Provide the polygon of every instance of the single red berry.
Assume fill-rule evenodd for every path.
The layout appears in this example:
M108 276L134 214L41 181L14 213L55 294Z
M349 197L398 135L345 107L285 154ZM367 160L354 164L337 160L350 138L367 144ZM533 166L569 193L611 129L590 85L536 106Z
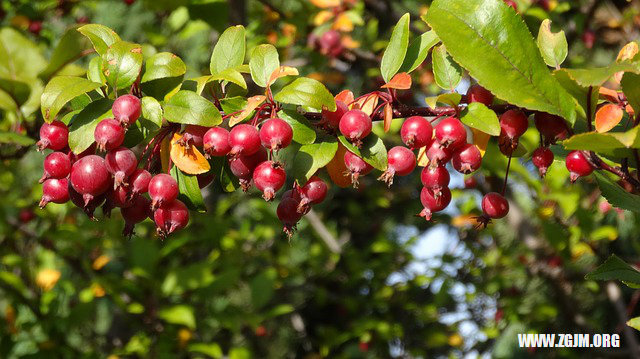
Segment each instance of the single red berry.
M104 119L98 123L94 131L94 138L97 144L98 151L107 151L119 147L123 143L125 135L125 129L121 126L119 122L114 119Z
M482 209L485 216L492 219L497 219L505 217L509 211L509 204L504 196L496 192L490 192L483 197L482 204Z
M97 208L105 202L106 193L93 197L85 205L85 200L82 194L78 193L73 187L70 181L69 182L68 188L69 196L71 201L76 207L81 208L88 218L92 220L96 220L94 213ZM102 211L107 215L109 213ZM111 185L109 182L108 189Z
M295 200L295 201L299 203L300 202L302 198L298 187L295 188L290 190L288 190L282 194L281 200L283 200L287 198L291 198Z
M403 142L411 149L415 149L427 146L431 144L433 136L433 129L430 122L426 118L419 116L412 116L405 120L401 128L401 137Z
M158 208L154 211L153 215L158 235L164 238L172 233L185 227L186 227L189 221L189 211L185 204L179 200L176 199L170 202L165 202Z
M129 185L131 188L131 198L135 197L140 194L148 192L149 183L150 183L152 176L147 170L141 169L135 169L133 173L129 176L128 181Z
M438 141L433 141L429 147L426 152L426 156L429 160L429 166L433 167L443 165L450 161L453 154L452 149L444 147Z
M421 181L424 187L431 189L435 196L439 196L443 188L448 187L450 180L450 175L448 171L443 165L438 166L428 166L423 169L421 173Z
M477 187L478 183L476 177L472 176L468 177L467 176L464 180L464 185L466 189L474 189Z
M44 163L44 172L42 177L39 182L42 183L46 180L50 178L55 178L59 179L67 177L70 173L71 169L71 161L68 155L62 152L53 152L46 156Z
M585 29L581 37L584 44L587 49L592 49L594 45L596 39L596 35L594 31L590 29Z
M268 334L266 329L264 326L260 325L255 330L255 335L258 337L263 337L267 335Z
M149 195L152 201L152 209L154 210L163 205L171 202L177 199L179 192L178 183L174 178L167 174L158 174L151 178L149 183L148 190Z
M81 16L77 18L76 21L77 24L88 24L90 22L89 17L85 16Z
M137 121L141 114L141 104L140 100L136 96L130 95L124 95L117 98L114 102L112 106L112 112L114 117L122 126L127 127L131 125Z
M135 153L126 147L119 147L108 152L105 157L105 164L107 169L114 177L114 186L116 187L128 185L127 180L130 175L135 171L138 163Z
M388 165L387 170L377 179L384 181L388 186L392 186L394 175L403 176L409 175L415 168L416 164L416 158L414 153L406 147L401 146L397 146L390 149L388 153Z
M346 112L342 117L339 124L340 132L351 142L359 148L363 140L368 135L369 135L372 129L372 120L366 113L360 110L354 109Z
M339 32L335 30L329 30L322 35L319 40L320 49L323 54L333 57L337 57L341 54L343 50L343 46L341 42L341 36Z
M312 176L307 183L298 190L296 192L299 198L298 212L303 213L307 213L310 209L310 205L314 205L323 202L327 194L328 188L326 183L322 179L317 176ZM292 193L288 196L294 196L293 190L291 190Z
M348 106L342 101L337 100L336 103L336 109L333 113L325 109L322 110L322 115L324 123L326 123L326 126L334 130L339 128L339 124L342 117L345 113L349 111Z
M75 162L72 166L70 177L71 184L78 193L82 195L85 207L93 198L105 193L110 186L112 181L111 175L107 169L105 162L101 157L94 155L88 155Z
M290 125L285 121L279 118L271 118L262 123L259 133L262 145L266 148L275 151L277 151L288 146L291 142L293 137L293 131Z
M283 231L290 237L292 236L296 228L296 224L302 218L302 214L298 212L298 202L291 197L287 197L282 199L277 208L277 215L279 219L283 225Z
M436 141L444 147L453 150L460 147L466 143L467 133L462 123L457 119L453 117L449 117L440 121L435 127L435 135Z
M231 129L229 136L229 141L231 148L230 154L234 156L242 155L247 156L254 154L260 149L261 145L260 135L256 127L248 124L239 124Z
M449 204L451 200L451 193L448 187L443 187L440 192L440 194L436 196L434 192L430 189L424 186L422 190L420 196L421 202L424 208L420 213L419 216L424 218L428 221L432 219L432 214L441 211L446 208Z
M532 162L538 169L541 177L544 177L547 171L548 167L552 164L554 159L554 155L552 151L547 147L539 147L533 152L532 157Z
M517 4L512 0L504 0L504 1L507 5L511 7L516 11L518 10L517 8Z
M265 161L258 165L253 172L252 178L257 189L263 192L263 198L267 201L271 201L275 197L275 193L283 186L286 180L286 173L281 163L270 161Z
M574 182L580 177L586 176L592 173L594 169L590 163L586 158L582 152L576 150L569 153L566 158L566 167L570 173L570 178L571 182Z
M451 160L452 164L455 170L461 173L468 174L473 172L480 168L482 161L482 156L479 150L476 145L470 144L465 144L454 153Z
M258 151L252 155L246 156L241 155L236 157L229 158L229 164L232 174L238 178L242 189L246 192L250 188L250 184L254 170L259 164L267 160L268 155L265 149L262 146Z
M358 345L360 351L363 352L367 352L369 350L369 346L370 346L369 342L360 341Z
M489 107L493 102L494 97L492 93L483 87L477 84L470 86L466 94L468 103L478 102L483 104Z
M534 122L537 129L544 138L546 144L551 144L567 138L569 134L567 124L561 117L542 112L537 112L534 117Z
M53 178L45 180L42 187L43 189L43 194L39 206L40 208L44 208L47 204L51 202L59 204L66 203L69 199L68 184L68 180L65 178L60 179Z
M359 177L366 175L372 171L373 167L361 158L355 154L347 150L344 155L344 161L352 181L354 188L357 188L359 183Z
M203 138L203 144L205 152L206 157L209 158L212 156L224 156L228 154L231 150L231 146L229 142L229 131L223 128L215 126L217 127L210 128L205 134Z
M528 128L528 118L522 111L513 109L507 111L501 115L500 122L501 132L505 135L510 139L516 139L520 137L525 133Z
M150 206L150 200L143 196L137 196L133 201L132 205L128 207L121 209L121 213L125 221L125 225L123 231L123 236L130 237L134 234L134 230L135 224L139 223L143 221L151 215Z
M184 130L180 139L179 142L188 149L192 146L199 148L203 148L203 139L205 135L210 128L208 127L196 125L187 125Z
M36 36L39 35L43 27L43 25L42 21L36 20L33 20L29 22L28 30Z
M46 149L57 151L61 150L67 147L68 143L68 137L69 131L67 126L62 122L58 121L54 121L50 123L44 123L41 127L39 132L40 136L40 140L36 144L39 151Z
M21 209L18 216L21 223L26 223L24 224L31 222L36 216L33 210L29 208L25 208Z

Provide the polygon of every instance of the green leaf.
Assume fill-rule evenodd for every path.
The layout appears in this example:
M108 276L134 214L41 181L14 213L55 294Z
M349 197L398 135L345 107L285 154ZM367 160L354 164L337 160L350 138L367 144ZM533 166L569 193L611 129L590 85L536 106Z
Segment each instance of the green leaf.
M312 126L307 119L296 111L286 109L278 112L278 117L284 120L292 127L293 131L293 140L298 143L303 144L313 144L316 139L316 133Z
M568 53L568 46L564 30L554 34L551 30L551 21L548 19L544 19L540 26L537 39L537 43L543 58L547 65L555 68L559 68L566 58Z
M220 37L213 50L210 63L210 71L213 76L229 68L234 68L243 64L245 55L245 28L241 25L236 25L225 30Z
M158 317L164 320L169 323L179 325L183 325L191 329L196 329L196 322L194 313L192 307L185 305L175 305L175 306L168 308L161 309L158 313Z
M563 146L569 150L588 150L608 154L615 156L625 156L627 153L626 149L635 148L640 148L640 129L635 127L626 132L610 132L606 133L588 132L575 135L563 142Z
M242 75L237 69L233 68L223 70L222 72L212 75L207 82L216 80L221 81L227 81L236 84L244 89L247 89L246 81Z
M63 76L59 76L53 78L46 86L41 97L41 109L43 117L47 122L51 122L56 119L58 112L64 107L66 103L70 101L76 97L96 89L100 87L100 84L79 77Z
M179 198L188 208L202 213L206 212L206 208L198 182L196 175L187 175L175 166L173 166L170 172L171 176L178 182L179 192Z
M220 346L216 343L193 343L188 346L189 351L197 353L204 354L215 359L222 358L223 356L223 352Z
M252 304L254 309L258 309L266 305L273 296L274 292L275 279L276 275L274 269L269 269L265 271L262 271L250 281L249 285L251 290L251 296Z
M155 99L148 96L146 96L141 99L142 117L149 120L159 127L163 126L162 125L163 115L163 111L161 106L159 102Z
M612 206L636 212L640 212L640 196L632 194L627 192L621 187L602 174L595 171L595 176L602 194Z
M629 103L637 115L640 113L640 75L633 73L627 72L622 76L621 83L622 89Z
M338 144L335 138L323 138L320 142L301 146L293 162L293 176L299 183L304 184L315 174L317 170L327 165L333 158L338 148Z
M238 96L234 97L229 97L220 99L220 103L223 110L226 114L228 114L239 111L243 110L247 105L247 100L245 97Z
M495 112L488 108L483 103L475 102L470 104L463 112L461 115L461 121L468 126L493 136L497 136L500 135L500 127L499 120Z
M90 53L91 45L87 38L77 31L77 27L72 27L65 32L55 48L49 60L48 66L40 73L40 77L44 79L48 79L55 75L59 71L68 64Z
M11 97L11 101L16 105L10 108L17 108L24 104L29 99L31 92L30 86L26 83L18 81L7 79L0 78L0 89L6 93Z
M6 144L22 146L29 146L35 144L35 140L28 136L13 132L0 131L0 144Z
M310 107L319 110L323 109L325 107L330 111L336 111L336 105L334 97L324 85L318 81L310 78L301 77L286 86L275 96L275 100L283 103Z
M198 125L210 127L216 126L222 122L222 118L220 112L211 102L191 91L181 90L170 98L164 105L165 117L169 122Z
M576 116L574 100L558 83L550 73L530 32L520 16L502 2L495 0L434 0L425 18L446 47L449 53L457 63L464 67L480 84L502 100L521 107L556 114L574 124Z
M444 93L437 96L429 97L425 98L425 102L428 106L432 108L436 108L439 104L445 106L454 107L460 104L462 97L460 93L451 92L453 93Z
M364 140L360 149L352 145L343 135L339 136L340 142L350 151L362 158L366 162L375 168L381 171L385 171L387 167L387 150L382 139L374 134L369 134Z
M617 280L637 285L640 285L640 272L635 269L615 255L613 253L606 261L592 272L586 275L584 279L591 280L601 280L599 281Z
M95 128L102 119L112 117L111 108L113 101L108 99L100 99L93 102L88 105L76 115L72 117L70 121L69 144L70 149L75 153L78 154L90 147L95 142L94 135Z
M120 37L111 29L103 25L97 24L87 24L77 29L80 33L87 37L92 43L94 48L98 54L103 55L107 52L108 48L113 44L120 41Z
M258 45L253 51L249 63L252 80L259 86L266 87L267 84L271 75L280 65L278 53L275 47L269 44Z
M47 63L43 57L40 50L36 44L24 36L20 32L8 27L0 29L0 77L8 79L23 81L30 79L35 79L40 72L46 67Z
M404 61L407 52L409 41L409 29L410 17L408 13L403 15L395 26L392 33L389 43L386 48L381 61L381 67L380 67L383 79L387 82L398 72Z
M88 79L93 82L99 83L102 85L106 85L106 78L102 71L102 61L103 63L102 57L98 56L92 58L89 62L88 68L86 74Z
M140 45L123 41L118 41L110 46L103 56L103 72L109 85L115 89L127 89L135 82L139 75L142 67L143 58L142 49Z
M636 330L640 330L640 317L636 317L631 319L626 323L626 324L636 329Z
M146 82L159 79L181 77L186 73L186 64L177 56L168 52L162 52L154 55L146 60L144 75L142 77L141 82Z
M433 59L433 68L434 78L437 85L446 90L453 92L459 83L462 77L462 70L449 56L444 45L441 45L434 48L432 55Z
M574 98L577 114L581 119L586 119L588 104L587 100L589 92L589 86L585 87L580 85L572 78L569 75L564 69L553 71L553 75L563 88ZM596 104L598 100L599 87L592 87L591 94L591 104ZM591 119L596 113L596 106L591 105Z
M424 62L430 49L440 41L434 31L429 31L412 40L407 50L406 55L398 72L405 72L409 73L413 71Z
M640 73L640 66L639 62L627 61L615 62L607 67L594 68L588 69L562 69L567 72L569 76L582 86L586 87L591 86L599 86L603 84L613 76L616 72L625 72Z

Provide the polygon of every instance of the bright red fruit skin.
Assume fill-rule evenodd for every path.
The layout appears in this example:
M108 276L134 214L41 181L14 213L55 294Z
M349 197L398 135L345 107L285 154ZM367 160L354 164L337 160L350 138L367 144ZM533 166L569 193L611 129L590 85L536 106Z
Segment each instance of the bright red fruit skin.
M137 164L137 157L131 150L125 147L120 147L110 151L105 155L105 164L107 169L114 177L114 186L116 187L128 185L127 178L136 170Z
M346 151L344 155L344 161L347 168L351 176L353 186L357 189L359 182L359 177L366 175L372 171L373 167L358 156L350 151Z
M505 217L508 213L509 209L509 204L505 197L500 194L496 192L490 192L483 197L482 204L482 209L484 213L488 218L497 219Z
M125 136L125 129L121 126L119 122L114 119L104 119L98 123L94 131L94 138L97 144L98 151L106 151L114 149L118 147L123 143Z
M88 218L92 220L96 220L94 213L97 208L105 202L106 193L93 197L85 205L85 200L82 194L78 193L73 187L70 181L69 182L68 188L69 196L71 201L76 207L81 208ZM112 187L110 182L108 187ZM109 213L103 211L106 215Z
M68 155L62 152L53 152L46 156L44 163L44 172L42 177L39 182L42 183L46 180L50 178L55 178L59 179L67 177L70 173L71 169L71 161Z
M478 102L483 104L489 107L493 102L494 97L491 92L487 90L483 87L477 84L470 86L467 92L467 102L469 103Z
M431 189L437 197L443 188L448 186L450 181L450 175L448 171L445 167L441 165L442 166L433 166L435 167L428 166L424 168L421 173L421 181L424 187Z
M401 137L403 142L411 149L415 149L427 146L431 144L433 137L433 128L430 123L426 118L419 116L412 116L405 120L401 128Z
M40 139L36 144L39 151L46 149L50 149L57 151L64 149L68 144L68 137L69 131L67 126L62 121L54 121L50 123L44 123L39 130Z
M429 166L438 166L443 165L450 161L453 154L452 150L450 148L446 148L436 141L433 141L429 148L428 148L426 152L426 156L429 160Z
M259 190L263 192L263 198L267 201L272 201L276 193L284 184L286 180L286 174L284 169L280 163L271 161L264 161L256 167L253 173L253 180L256 187Z
M414 153L406 147L400 146L392 147L388 152L388 168L378 179L385 182L388 186L392 186L394 175L405 176L411 173L415 169L416 163L416 158Z
M89 155L80 159L73 164L70 176L70 180L73 187L77 192L83 196L85 206L94 198L106 192L112 181L111 176L106 167L105 162L101 157L94 155Z
M349 111L348 106L343 102L338 100L336 103L336 111L332 112L325 109L322 110L322 114L323 118L326 122L327 126L332 129L338 129L340 121L342 117L345 113Z
M539 147L533 152L532 157L532 161L534 165L538 168L540 176L543 177L545 176L548 168L553 162L554 158L553 152L547 147Z
M123 236L130 237L134 234L134 230L135 224L139 223L143 221L151 215L150 206L150 200L143 196L137 196L133 201L132 205L126 208L121 208L121 213L125 221L125 225L123 231Z
M565 122L561 117L542 112L537 112L534 117L534 122L537 129L544 138L545 139L545 143L550 144L566 139L569 135L568 128Z
M424 186L422 190L420 196L421 202L424 208L420 213L419 216L424 218L428 221L431 220L433 213L441 211L447 207L451 200L451 193L448 187L443 187L441 190L439 195L437 195L430 189Z
M262 123L259 133L262 145L268 149L276 151L286 147L291 143L293 136L293 131L290 125L285 121L279 118L271 118Z
M148 192L148 188L152 175L147 171L143 169L136 169L129 177L128 182L132 189L132 196L135 196L139 194Z
M279 219L283 225L283 231L290 237L295 230L296 225L298 221L302 218L302 214L298 212L298 203L293 197L287 197L282 199L277 208L276 212Z
M444 147L453 150L460 147L466 143L467 133L462 123L457 119L453 117L449 117L440 121L435 127L435 135L436 141Z
M453 154L451 161L454 168L457 171L464 174L468 174L473 172L480 168L482 161L482 156L479 150L476 145L470 144L465 144Z
M43 195L39 205L40 208L44 208L47 204L51 202L59 204L66 203L69 199L68 184L68 180L65 178L60 179L52 178L44 181L43 186Z
M203 144L206 156L208 158L212 156L224 156L228 154L231 150L231 146L229 142L229 131L223 128L217 126L208 130L205 134L203 138Z
M155 209L164 204L175 201L179 193L178 184L174 178L167 174L158 174L151 178L149 183L148 190L149 195L152 201L152 209Z
M586 176L592 173L594 169L588 161L582 152L576 150L569 153L566 158L566 167L570 173L570 178L572 182L575 182L579 177Z
M158 235L164 238L172 233L185 227L189 221L189 213L188 209L184 203L177 199L170 202L163 203L161 206L154 211L153 215L157 230Z
M229 141L231 148L230 154L234 156L240 155L247 156L257 153L261 146L261 142L259 133L255 126L247 124L239 124L232 128L229 134Z
M141 114L141 104L140 100L136 96L130 95L124 95L117 98L114 102L112 106L112 112L115 119L122 125L126 127L130 126L137 121Z
M521 111L512 109L507 111L501 115L500 120L500 125L502 133L506 135L509 139L516 139L520 137L525 133L528 128L528 119L526 115Z
M316 176L312 176L306 184L300 188L300 194L303 199L307 199L309 203L314 204L318 204L324 201L326 197L328 190L328 186L320 177Z
M339 127L340 132L350 141L357 146L361 145L361 140L371 133L372 127L372 120L366 113L360 110L354 109L355 110L350 110L345 113L340 120Z
M335 30L328 30L319 38L320 50L323 54L333 57L337 57L343 52L343 47L341 41L341 36L339 32Z
M474 189L477 187L478 183L476 178L472 176L464 179L464 185L466 189Z

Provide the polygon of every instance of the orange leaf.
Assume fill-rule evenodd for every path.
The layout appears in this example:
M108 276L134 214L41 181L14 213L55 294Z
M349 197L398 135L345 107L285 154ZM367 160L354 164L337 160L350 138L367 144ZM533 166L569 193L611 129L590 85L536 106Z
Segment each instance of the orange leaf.
M344 35L341 39L341 42L344 47L348 49L356 49L360 47L361 45L360 41L355 41L352 37L348 35Z
M354 100L354 95L352 91L348 90L344 90L335 96L335 100L344 102L345 104L349 104L353 102Z
M344 188L351 186L352 184L347 168L344 162L344 155L347 149L339 142L339 146L333 159L327 164L326 168L329 175L332 181L339 187Z
M380 88L389 88L401 90L405 90L410 89L412 82L411 78L409 74L402 72L404 73L399 73L394 76L390 81Z
M472 128L471 129L473 136L473 144L477 146L480 151L481 155L484 156L491 136L490 135L476 129Z
M311 3L315 6L321 8L327 8L336 7L341 5L341 0L310 0Z
M423 167L424 167L428 166L429 162L429 160L426 155L427 147L427 146L420 148L418 153L417 160L418 166Z
M627 104L625 107L625 111L630 115L628 116L635 116L635 112L631 105Z
M316 14L313 20L313 22L315 26L319 26L329 21L334 16L333 12L324 10Z
M393 114L392 107L388 102L384 107L384 132L388 132L390 128L392 120L393 120Z
M182 172L194 175L206 173L210 170L210 164L195 146L191 146L187 149L184 145L179 142L183 135L175 133L173 137L171 144L170 156L172 161Z
M257 95L247 99L247 105L245 109L241 112L233 116L229 120L229 125L231 128L242 121L263 102L266 100L266 96L262 95Z
M618 96L618 92L612 89L611 89L604 87L600 87L599 91L599 95L600 99L602 99L615 103L619 103L620 101Z
M607 104L599 109L596 114L595 121L595 125L596 131L602 133L607 132L614 128L623 118L623 110L617 105L611 104Z
M353 31L354 27L354 25L350 17L345 13L341 13L336 19L333 24L332 28L339 31L345 32L349 32Z
M364 112L371 116L378 104L379 98L380 97L376 94L373 93L361 98L352 104L351 108L358 108Z
M465 215L460 215L453 218L452 217L451 224L452 226L460 228L463 227L469 227L473 226L477 224L477 215L467 214Z
M270 78L267 84L267 86L269 86L275 82L278 79L282 77L289 76L297 76L299 73L297 69L293 67L287 66L281 66L274 70L273 72L270 76Z

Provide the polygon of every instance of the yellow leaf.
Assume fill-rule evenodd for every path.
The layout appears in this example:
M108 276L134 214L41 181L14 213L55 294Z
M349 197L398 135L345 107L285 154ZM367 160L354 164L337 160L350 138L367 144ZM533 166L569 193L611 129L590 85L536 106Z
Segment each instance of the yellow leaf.
M619 124L623 117L623 110L618 105L612 104L607 104L599 109L596 114L595 119L595 128L597 132L603 133L609 131Z
M106 293L104 288L100 285L96 283L95 283L91 285L91 290L95 298L96 297L103 297Z
M92 268L97 271L98 270L102 269L110 260L111 259L107 256L105 255L101 255L98 257L93 261Z
M353 31L354 27L354 25L350 17L345 13L341 13L336 19L333 24L333 29L344 32L349 32Z
M315 26L319 26L329 21L334 16L333 12L324 10L318 13L314 18L313 22Z
M390 128L392 120L393 120L393 114L392 107L388 102L384 107L384 132L388 132Z
M185 347L192 338L193 337L192 332L191 330L185 328L181 328L178 332L178 340L180 347Z
M473 226L477 224L477 222L476 215L467 214L465 215L460 215L453 218L452 217L451 225L458 228L467 227Z
M450 346L457 347L462 345L463 343L463 338L457 333L455 333L448 337L448 343Z
M481 155L484 156L491 136L490 135L478 130L474 128L471 128L471 129L473 136L473 144L477 146L480 151Z
M341 5L341 0L310 0L311 3L315 6L321 8L327 8L336 7Z
M338 143L339 146L333 159L327 164L326 168L329 175L332 181L339 187L344 188L351 186L352 184L350 176L348 174L348 170L344 162L344 155L347 150L341 143Z
M401 90L405 90L410 89L412 82L410 75L407 73L403 72L395 75L388 83L384 84L381 88L389 88Z
M423 167L424 167L428 166L429 162L429 160L427 156L426 157L427 146L420 148L418 153L417 160L418 166Z
M210 164L195 146L189 146L188 150L186 146L179 141L183 135L175 133L171 144L170 156L172 161L182 172L194 175L206 173L210 170Z
M37 273L36 279L36 283L42 290L47 291L51 290L54 287L61 276L61 272L57 270L53 269L43 269Z
M245 109L240 113L233 116L229 119L229 125L231 128L242 121L261 104L266 100L266 96L262 95L257 95L247 99L247 105Z
M634 42L629 42L631 43L626 44L620 51L617 57L616 61L620 62L621 61L630 60L635 57L636 53L637 55L639 51L638 43Z
M373 93L361 98L352 104L351 108L358 108L364 112L371 116L378 104L379 98L378 94Z
M280 67L273 71L273 72L270 76L267 86L269 86L275 82L278 79L282 77L289 76L297 76L299 73L297 69L293 67L287 66L280 66ZM265 100L260 101L261 102Z

